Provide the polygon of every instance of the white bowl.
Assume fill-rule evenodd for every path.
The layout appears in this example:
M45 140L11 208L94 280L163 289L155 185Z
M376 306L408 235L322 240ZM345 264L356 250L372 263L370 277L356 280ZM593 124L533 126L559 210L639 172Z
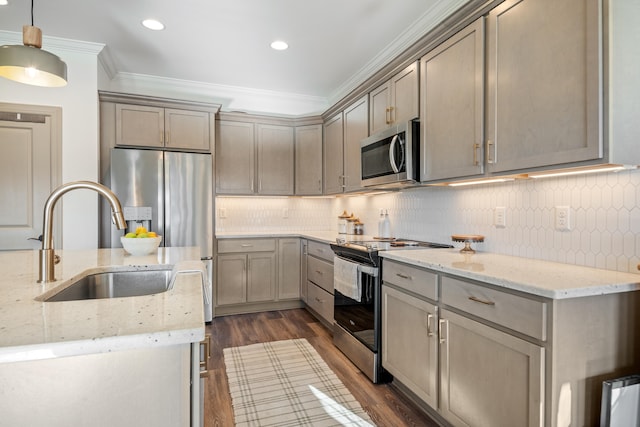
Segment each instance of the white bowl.
M121 235L121 242L123 247L125 251L132 255L137 256L145 255L155 253L162 239L162 236L153 237L145 238L128 238Z

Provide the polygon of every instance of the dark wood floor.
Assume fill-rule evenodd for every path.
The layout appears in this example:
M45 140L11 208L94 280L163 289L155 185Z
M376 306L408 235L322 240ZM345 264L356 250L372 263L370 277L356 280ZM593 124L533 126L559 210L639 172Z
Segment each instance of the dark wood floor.
M233 426L233 413L223 358L223 348L294 338L306 338L313 346L359 402L377 426L382 427L418 426L427 427L438 427L433 421L389 384L372 384L333 344L329 330L304 309L295 309L253 314L228 316L216 318L207 327L207 333L211 333L212 341L210 374L205 391L205 427L222 426Z

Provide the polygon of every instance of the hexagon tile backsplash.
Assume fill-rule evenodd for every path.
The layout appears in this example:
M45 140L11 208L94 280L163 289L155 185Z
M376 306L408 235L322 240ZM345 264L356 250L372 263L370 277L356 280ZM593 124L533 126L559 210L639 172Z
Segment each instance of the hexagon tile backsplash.
M640 261L640 170L628 170L623 172L572 176L481 185L472 187L422 187L396 192L365 196L340 197L332 199L316 198L216 198L216 230L228 232L251 231L337 231L337 216L344 210L357 216L365 223L365 234L376 235L380 209L389 210L393 236L453 244L457 247L463 244L451 242L451 234L480 234L485 236L485 242L472 244L478 250L621 271L638 273L637 265ZM569 207L569 231L558 231L557 225L558 207ZM495 226L495 209L503 206L505 214L505 227Z

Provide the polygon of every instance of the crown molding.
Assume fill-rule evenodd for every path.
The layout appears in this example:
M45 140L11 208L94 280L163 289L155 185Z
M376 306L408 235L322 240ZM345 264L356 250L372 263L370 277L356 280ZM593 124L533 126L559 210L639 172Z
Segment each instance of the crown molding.
M328 100L322 97L302 95L242 87L224 85L130 73L118 72L111 80L109 90L115 92L129 93L167 97L174 97L196 101L213 102L222 106L222 111L243 112L247 113L279 115L287 117L296 117L320 114L329 107Z
M88 42L62 38L54 37L43 35L42 49L56 53L63 52L79 53L84 54L99 55L106 45L100 43ZM13 32L0 30L0 44L22 44L23 42L21 32Z

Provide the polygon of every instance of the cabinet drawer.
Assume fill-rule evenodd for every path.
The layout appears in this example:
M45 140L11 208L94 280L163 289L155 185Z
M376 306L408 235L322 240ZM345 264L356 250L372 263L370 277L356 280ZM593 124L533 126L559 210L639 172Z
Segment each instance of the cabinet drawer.
M307 282L307 288L308 298L307 302L308 306L321 316L332 326L334 322L334 296L317 286L311 282Z
M441 295L443 303L487 320L541 340L546 340L547 319L547 303L508 293L484 287L480 285L449 277L442 277L441 284Z
M334 254L329 244L321 243L310 240L308 244L308 254L317 257L324 259L332 263Z
M334 289L333 282L333 265L325 261L312 257L308 257L307 264L307 276L308 280L321 287L326 291L332 294Z
M235 253L240 252L244 253L251 252L264 252L275 251L276 247L276 239L218 239L218 253Z
M437 300L437 274L428 271L404 264L391 261L385 259L383 262L383 281L433 300Z

